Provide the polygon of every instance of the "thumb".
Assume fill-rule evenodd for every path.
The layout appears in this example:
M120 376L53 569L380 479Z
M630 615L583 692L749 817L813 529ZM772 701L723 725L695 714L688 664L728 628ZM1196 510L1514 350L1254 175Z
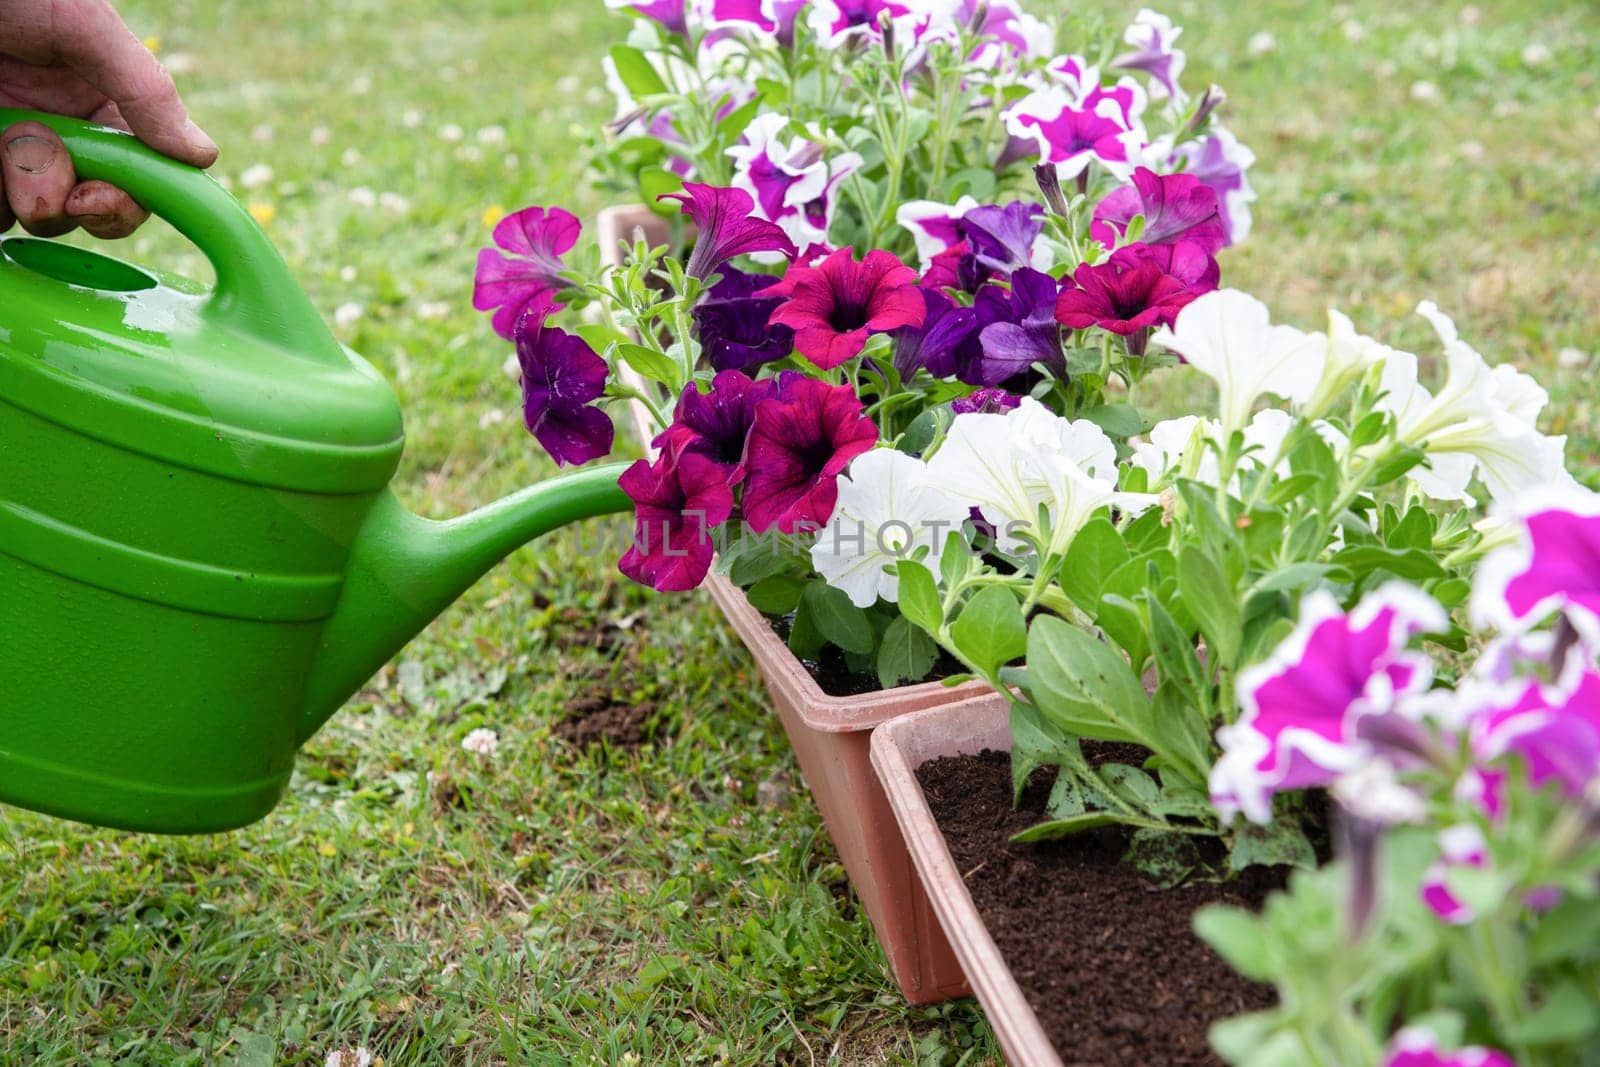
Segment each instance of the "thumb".
M106 0L70 0L57 4L54 28L56 54L80 76L114 103L132 132L150 146L176 160L207 168L217 159L218 147L190 118L169 73L132 32Z

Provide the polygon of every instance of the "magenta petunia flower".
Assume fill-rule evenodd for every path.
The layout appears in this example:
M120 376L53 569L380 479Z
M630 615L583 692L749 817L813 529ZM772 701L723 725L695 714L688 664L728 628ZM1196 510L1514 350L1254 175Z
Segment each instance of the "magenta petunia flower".
M1472 749L1478 759L1491 764L1512 756L1524 763L1530 784L1538 788L1551 781L1558 783L1565 796L1578 798L1600 774L1600 675L1590 669L1567 686L1549 686L1531 681L1497 705L1476 710L1471 725Z
M1431 1032L1418 1028L1406 1028L1396 1035L1388 1049L1382 1067L1518 1067L1510 1057L1501 1052L1476 1046L1460 1049L1452 1053L1445 1053L1439 1049L1437 1040Z
M1600 630L1600 496L1582 490L1553 487L1534 495L1522 523L1522 534L1515 543L1487 554L1479 570L1472 602L1473 620L1508 631L1522 630L1536 623L1560 608L1587 634Z
M830 519L837 497L837 481L853 458L871 449L878 439L877 427L864 413L859 399L849 385L834 385L793 372L786 372L779 377L777 395L759 401L745 453L746 474L742 502L745 523L757 533L775 527L786 534L821 527Z
M676 457L664 453L653 464L639 459L620 477L619 485L635 504L635 541L619 562L621 572L635 581L662 591L680 591L697 587L708 572L715 550L710 531L729 519L734 500L724 469L703 456L691 453Z
M687 34L685 0L606 0L606 6L613 9L628 9L640 16L657 22L670 33L678 35Z
M764 252L778 252L793 261L798 251L780 226L753 214L755 204L750 194L741 189L716 187L696 182L684 182L684 193L663 194L657 200L674 199L681 202L683 212L693 220L697 231L695 245L686 268L688 275L704 280L734 256Z
M1453 926L1469 923L1476 917L1474 909L1456 896L1449 886L1449 873L1454 868L1483 868L1489 863L1487 840L1478 827L1469 822L1447 828L1438 834L1441 856L1426 869L1420 888L1422 902L1442 921Z
M574 215L560 208L529 207L501 219L492 232L493 242L508 255L487 247L479 252L472 306L481 311L496 309L492 322L494 330L505 338L515 340L515 331L524 310L543 298L551 301L571 285L561 274L567 268L561 257L575 246L582 225Z
M605 361L581 338L543 324L550 305L541 304L528 308L516 324L515 341L520 368L526 426L558 464L581 464L610 453L614 438L614 427L608 415L590 404L604 395L608 371Z
M1397 714L1402 697L1427 691L1432 679L1432 663L1426 656L1406 650L1407 641L1419 633L1445 631L1449 620L1438 604L1409 586L1391 582L1370 593L1347 615L1325 591L1306 596L1297 627L1265 662L1240 673L1237 684L1241 718L1216 733L1223 752L1211 774L1212 802L1226 819L1241 811L1255 823L1269 822L1274 793L1327 785L1369 760L1374 748L1365 738L1369 720Z
M1160 175L1141 166L1133 172L1133 185L1120 187L1109 194L1095 207L1090 234L1108 248L1113 246L1135 216L1144 216L1144 228L1139 240L1150 245L1169 244L1181 239L1197 243L1210 255L1228 245L1228 236L1220 217L1217 193L1198 178L1187 174Z
M699 454L724 468L731 485L741 479L745 448L758 403L776 393L776 382L772 379L754 381L738 371L728 370L715 375L708 393L701 393L694 382L685 386L674 412L674 422L652 442L658 449L674 455Z
M1119 248L1109 257L1109 261L1126 267L1143 262L1152 262L1164 273L1176 278L1191 289L1197 296L1216 289L1220 282L1220 268L1216 258L1195 242L1181 239L1171 244L1155 245L1139 242Z
M1250 205L1256 198L1246 173L1255 161L1254 153L1225 128L1217 126L1205 137L1179 145L1173 152L1173 161L1181 160L1185 163L1184 172L1192 175L1214 190L1219 198L1219 214L1230 244L1237 244L1247 237L1252 225Z
M1200 292L1181 279L1165 271L1156 257L1136 254L1119 258L1115 257L1100 265L1080 264L1055 303L1055 320L1075 330L1096 326L1123 336L1137 335L1156 325L1172 326L1180 310L1195 299ZM1148 246L1134 245L1118 251L1131 252Z
M1052 86L1032 92L1006 111L1005 128L1015 138L1033 142L1041 162L1054 164L1062 178L1077 178L1092 163L1098 163L1117 177L1126 179L1143 142L1142 131L1129 125L1121 101L1106 97L1087 107L1061 87Z
M914 271L888 251L873 250L858 263L848 247L832 253L816 267L792 263L782 281L763 295L782 295L788 299L771 315L770 323L789 326L796 331L796 349L821 369L833 369L861 352L868 335L920 324L926 312Z

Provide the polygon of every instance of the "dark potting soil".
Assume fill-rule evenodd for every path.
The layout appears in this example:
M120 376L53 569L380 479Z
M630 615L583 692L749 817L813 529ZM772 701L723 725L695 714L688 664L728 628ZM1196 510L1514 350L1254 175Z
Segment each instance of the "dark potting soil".
M851 669L843 652L835 646L827 645L816 659L799 658L801 664L826 695L838 697L852 696L881 691L883 688L875 672L858 672ZM926 677L915 682L905 681L903 685L942 680L965 672L963 664L942 650L931 671ZM786 642L791 634L791 616L764 616L773 631Z
M1191 931L1192 913L1204 904L1221 902L1256 908L1286 880L1281 870L1256 868L1227 883L1193 881L1168 890L1123 861L1129 836L1108 828L1036 844L1011 843L1011 836L1043 820L1053 772L1036 772L1016 809L1012 803L1010 754L987 751L978 756L943 757L920 766L916 775L984 922L1063 1062L1070 1067L1209 1067L1223 1063L1209 1048L1206 1031L1214 1021L1272 1006L1274 990L1238 976ZM1085 755L1139 765L1145 754L1132 746L1086 746Z

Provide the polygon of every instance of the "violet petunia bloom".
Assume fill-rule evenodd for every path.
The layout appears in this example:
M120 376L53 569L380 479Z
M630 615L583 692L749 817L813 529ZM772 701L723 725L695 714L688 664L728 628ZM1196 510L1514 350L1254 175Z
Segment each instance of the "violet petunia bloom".
M739 255L762 253L779 253L791 261L799 253L782 228L770 221L753 215L754 201L748 192L737 188L722 188L694 182L684 182L684 193L663 194L657 200L672 199L680 201L683 212L693 220L697 231L695 245L686 267L686 273L703 281L730 259Z
M1181 239L1197 243L1210 255L1228 245L1228 236L1221 220L1217 193L1195 176L1184 174L1158 175L1144 166L1134 170L1132 186L1123 186L1110 193L1095 207L1090 235L1108 248L1113 247L1136 215L1144 217L1144 227L1139 240L1150 245L1169 244Z
M525 425L558 464L581 464L608 454L614 442L614 427L608 415L590 404L604 395L608 371L605 361L581 338L543 323L549 305L537 305L528 309L516 325L515 336L517 356L521 369Z
M561 208L533 207L520 210L498 221L491 236L501 251L487 247L479 252L472 305L479 311L496 310L491 322L497 334L513 341L523 310L539 302L549 303L551 310L561 309L553 300L572 285L562 274L567 268L561 257L574 247L582 228L577 217Z
M1015 269L1032 266L1033 245L1043 231L1044 213L1038 204L1015 200L1005 205L983 205L967 211L961 220L960 229L978 266L992 274L1008 275Z
M1133 23L1124 30L1124 41L1135 50L1112 59L1110 66L1115 69L1142 71L1151 78L1151 93L1158 98L1170 96L1180 107L1186 97L1178 83L1186 62L1186 54L1175 46L1175 42L1182 32L1181 28L1174 27L1170 19L1149 9L1140 9Z
M776 382L772 378L754 381L741 372L730 370L715 375L708 393L701 393L693 382L686 385L675 408L673 423L651 443L661 451L673 455L698 454L718 464L727 474L731 485L742 479L745 447L754 419L756 404L776 393Z
M1059 374L1064 372L1065 364L1055 312L1060 285L1048 274L1024 267L1012 272L1009 291L991 284L980 290L976 307L980 318L991 318L980 330L981 358L977 365L958 375L966 384L993 387L1025 375L1034 364L1043 364ZM995 309L986 316L983 309L984 304Z
M808 23L822 48L832 50L842 48L859 41L881 41L880 20L885 14L893 20L899 20L911 14L911 6L896 0L813 0L808 16Z
M1574 487L1551 487L1522 497L1518 510L1524 515L1518 540L1486 555L1478 571L1470 609L1475 623L1518 632L1536 624L1560 609L1592 642L1600 628L1600 495Z
M720 271L721 277L694 306L692 316L703 352L714 370L749 370L786 357L794 350L794 331L787 326L770 323L771 314L785 301L782 296L755 295L771 288L776 279L772 276L745 272L724 264Z
M1055 307L1055 320L1072 329L1083 329L1096 326L1130 339L1130 352L1137 342L1138 354L1142 354L1146 331L1157 325L1172 326L1180 310L1195 299L1200 290L1164 269L1160 257L1144 252L1153 247L1137 244L1123 247L1108 261L1099 265L1081 264L1073 273L1071 283L1063 289ZM1184 247L1199 252L1198 246L1185 242Z
M958 370L981 352L978 336L979 322L974 308L960 306L938 289L925 286L919 289L925 308L924 320L917 325L900 327L894 331L895 346L894 365L904 380L909 380L919 369L925 369L936 378L954 377Z
M745 454L746 472L742 502L744 520L751 530L759 532L774 528L789 534L822 527L830 518L838 495L837 480L853 458L873 448L879 436L876 425L864 415L860 400L848 384L835 386L792 371L779 376L777 394L757 403Z
M833 369L861 352L868 335L920 324L926 312L914 272L890 252L873 249L858 263L849 248L836 250L815 268L794 262L780 283L765 293L788 298L771 316L770 323L788 326L796 330L796 349L820 369Z
M687 31L685 0L606 0L606 7L613 9L626 9L658 23L671 34L683 36Z
M952 411L956 414L1001 414L1017 408L1021 402L1021 397L998 388L981 388L966 396L958 398L951 402Z
M1248 236L1252 226L1251 203L1257 198L1245 172L1255 163L1255 154L1224 127L1216 126L1203 138L1181 144L1173 151L1172 160L1184 162L1184 173L1192 175L1214 191L1219 199L1219 214L1230 245L1238 244Z
M1476 1046L1465 1048L1452 1053L1444 1053L1439 1049L1437 1040L1431 1032L1418 1028L1407 1028L1396 1034L1388 1049L1381 1067L1518 1067L1510 1057L1501 1052Z
M1432 679L1432 663L1426 656L1406 650L1407 642L1417 634L1448 629L1448 617L1436 602L1403 583L1391 582L1370 593L1347 615L1325 590L1304 597L1299 624L1266 661L1240 673L1236 684L1241 716L1216 734L1223 753L1214 766L1209 783L1213 804L1226 821L1242 811L1251 821L1264 824L1271 820L1274 793L1327 785L1372 759L1369 720L1408 714L1401 698L1427 691Z
M1143 145L1143 130L1129 125L1119 101L1104 98L1089 107L1082 107L1068 92L1056 85L1030 92L1005 112L1005 128L1015 138L1032 141L1041 162L1055 164L1062 178L1077 178L1092 163L1098 163L1119 179L1126 179L1140 156Z
M640 459L624 472L618 483L635 504L635 541L619 562L621 572L635 581L662 591L681 591L697 587L708 573L715 551L710 531L729 519L734 499L724 469L701 455L691 453L675 457L664 453L653 463Z

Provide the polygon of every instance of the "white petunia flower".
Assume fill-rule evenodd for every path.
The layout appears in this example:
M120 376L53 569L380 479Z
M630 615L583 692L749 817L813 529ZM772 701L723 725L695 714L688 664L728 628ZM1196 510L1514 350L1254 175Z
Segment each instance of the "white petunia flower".
M1307 410L1315 415L1328 411L1345 390L1359 382L1371 367L1387 361L1397 354L1396 350L1356 331L1353 322L1340 311L1329 309L1329 320L1327 356L1316 390L1306 404ZM1416 357L1410 357L1413 370Z
M868 607L881 598L896 602L898 595L897 560L911 558L920 547L928 550L922 561L937 573L938 559L950 532L959 529L967 516L967 507L935 488L925 462L894 449L882 448L867 452L852 461L847 476L839 480L837 502L831 520L819 533L810 551L814 567L829 584L845 592L857 607Z
M1256 399L1265 394L1274 394L1299 403L1308 400L1322 376L1328 344L1326 335L1307 333L1289 326L1271 324L1267 307L1255 298L1238 290L1224 289L1204 294L1179 312L1174 328L1162 327L1151 339L1173 350L1216 382L1220 395L1220 421L1224 434L1245 427Z

